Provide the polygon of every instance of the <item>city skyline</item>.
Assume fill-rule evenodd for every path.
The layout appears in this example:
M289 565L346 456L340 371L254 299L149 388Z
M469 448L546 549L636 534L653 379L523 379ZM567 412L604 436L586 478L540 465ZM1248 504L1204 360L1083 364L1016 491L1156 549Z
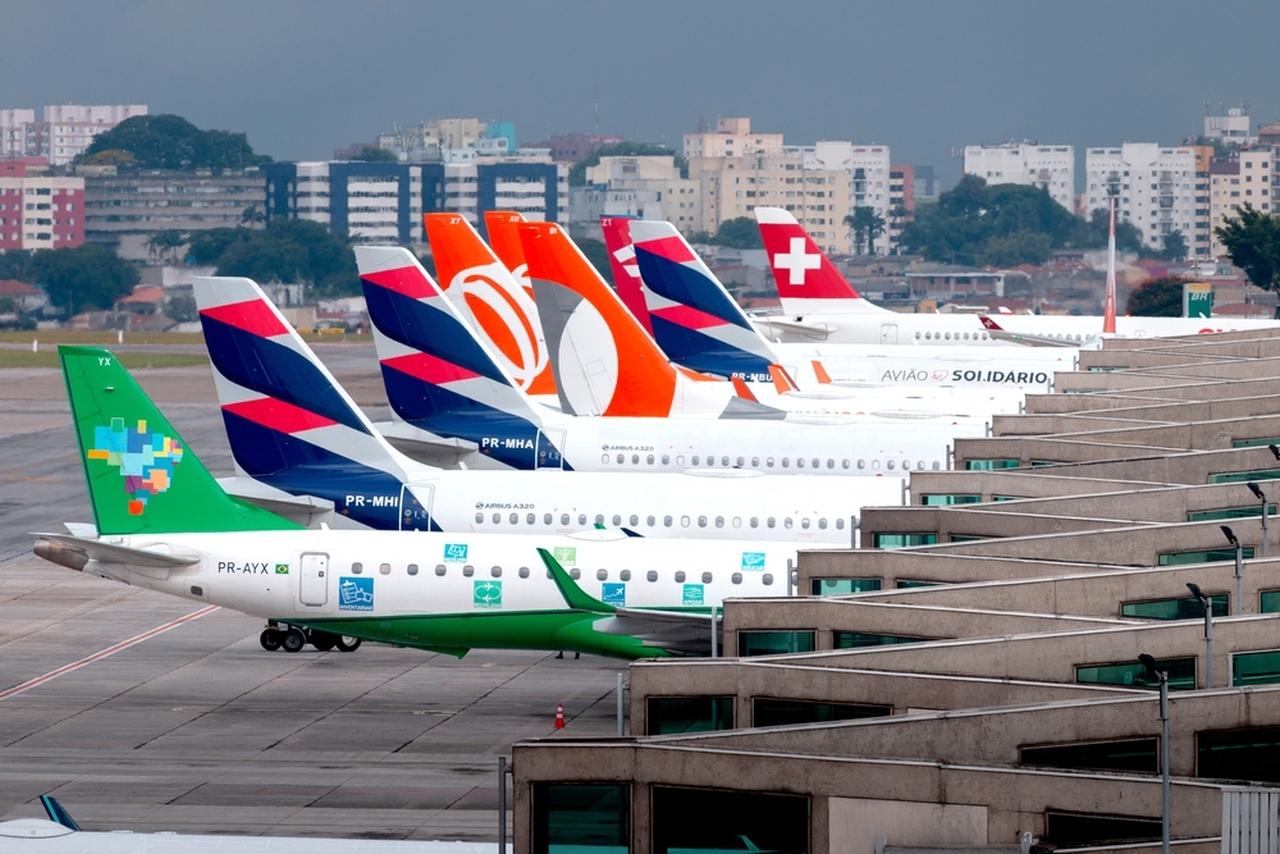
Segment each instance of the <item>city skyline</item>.
M816 2L779 12L756 3L711 3L669 8L670 14L633 15L625 7L570 3L547 9L501 3L480 8L388 2L363 10L355 27L337 2L253 6L242 1L174 7L148 0L120 5L111 17L78 15L75 4L15 3L6 16L14 31L33 34L12 45L17 66L42 69L4 99L13 107L61 103L148 103L153 112L177 112L201 126L247 132L255 149L279 159L327 158L335 148L429 116L472 115L515 122L521 141L533 142L560 131L593 130L680 147L681 135L718 116L749 115L758 129L785 133L789 142L841 139L893 145L895 162L932 164L949 184L961 173L954 152L967 144L1027 138L1085 148L1140 140L1174 144L1198 132L1205 105L1248 103L1257 123L1280 119L1280 95L1267 85L1268 20L1280 24L1280 9L1237 3L1216 7L1212 22L1234 26L1231 61L1194 45L1205 36L1203 15L1191 3L1077 4L1029 11L1011 3L987 3L982 14L958 5L896 4L891 8ZM77 52L78 62L44 63L51 44ZM970 31L976 14L989 34L960 43L955 33ZM1096 56L1128 56L1109 70Z

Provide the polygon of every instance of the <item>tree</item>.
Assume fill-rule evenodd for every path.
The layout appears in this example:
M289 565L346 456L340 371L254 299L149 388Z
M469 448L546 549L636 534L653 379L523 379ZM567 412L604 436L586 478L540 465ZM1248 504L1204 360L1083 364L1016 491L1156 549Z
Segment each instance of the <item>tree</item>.
M1251 283L1265 290L1274 290L1280 283L1280 222L1247 204L1238 210L1238 216L1227 218L1223 225L1215 228L1215 235L1224 245L1234 265L1244 270Z
M180 294L169 298L166 309L166 314L174 320L180 322L188 322L195 321L198 316L197 305L192 295Z
M675 165L680 171L681 177L687 177L687 161L668 146L658 144L624 141L619 143L600 147L583 159L573 164L569 172L569 182L571 186L582 186L586 184L585 169L599 164L601 158L607 156L673 156Z
M157 232L147 238L146 243L149 255L164 260L173 261L172 255L187 242L187 236L178 229L166 229Z
M239 223L252 226L252 225L264 222L266 218L265 214L255 203L243 209Z
M575 239L579 247L588 260L605 281L610 281L611 267L607 248L603 242L589 238Z
M398 162L398 158L395 152L374 146L366 145L351 157L352 161L375 162Z
M129 293L140 278L137 267L122 260L114 251L100 244L86 244L76 248L44 250L37 251L31 258L30 271L35 282L44 288L52 304L70 315L81 311L111 307L121 297Z
M210 229L192 236L188 254L194 264L216 267L218 275L246 276L262 282L308 282L322 295L349 295L358 293L359 288L354 256L349 244L322 224L300 220L284 220L270 223L265 229L231 228Z
M1184 237L1181 232L1177 230L1173 230L1163 239L1163 248L1159 255L1162 260L1171 261L1179 261L1183 259L1187 256L1187 249Z
M1177 276L1164 276L1151 279L1130 293L1126 303L1126 313L1133 316L1160 317L1178 317L1182 315L1183 284L1188 280Z
M758 225L753 217L736 217L720 223L715 234L709 242L718 245L744 249L762 248L763 244Z
M844 224L850 227L853 233L855 254L862 255L864 246L868 253L874 254L874 243L876 238L883 233L886 225L885 220L875 212L873 208L866 206L857 206L851 215L844 217Z
M219 130L201 130L184 118L171 114L133 116L96 137L79 161L90 165L108 162L148 169L242 168L270 161L269 157L256 154L249 145L245 134ZM132 163L125 162L125 157L132 158Z

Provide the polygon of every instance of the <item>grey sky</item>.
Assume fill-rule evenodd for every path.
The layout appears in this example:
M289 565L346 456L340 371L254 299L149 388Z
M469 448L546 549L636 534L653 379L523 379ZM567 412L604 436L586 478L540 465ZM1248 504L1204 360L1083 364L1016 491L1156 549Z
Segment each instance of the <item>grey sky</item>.
M1256 122L1280 119L1280 91L1272 72L1280 5L1273 2L904 2L755 2L751 0L576 2L359 2L270 0L70 2L63 0L7 0L4 10L7 64L0 78L0 106L36 106L57 102L97 103L146 102L154 112L178 112L202 126L247 131L254 148L280 159L328 157L336 146L373 137L382 128L431 116L474 115L515 121L522 141L534 141L556 131L593 128L592 103L598 92L600 130L673 144L702 117L749 114L761 130L782 130L793 143L828 138L889 143L896 161L934 164L949 175L959 172L950 151L967 143L1026 137L1082 147L1142 139L1175 142L1198 129L1206 101L1249 102Z

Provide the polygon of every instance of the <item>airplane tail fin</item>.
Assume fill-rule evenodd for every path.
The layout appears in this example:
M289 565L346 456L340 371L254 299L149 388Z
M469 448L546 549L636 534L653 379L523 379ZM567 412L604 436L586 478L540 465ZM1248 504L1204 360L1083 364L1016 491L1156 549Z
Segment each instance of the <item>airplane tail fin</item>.
M767 381L769 365L778 361L772 347L754 327L728 291L671 223L658 221L634 221L629 228L640 276L639 282L657 343L671 360L694 369L722 376L739 376L758 381Z
M500 427L504 436L514 430L532 435L543 419L529 400L411 253L400 247L357 246L355 252L389 401L400 418L434 434L479 441Z
M833 381L824 364L819 360L811 360L811 365L816 379L819 384L830 385Z
M770 266L784 311L801 314L817 309L836 310L847 312L877 312L888 311L867 302L833 265L791 213L782 208L756 207L755 213Z
M489 245L499 260L517 280L526 287L531 287L524 251L519 233L519 227L527 222L523 214L515 211L491 210L484 213L485 231Z
M103 535L291 529L299 526L258 507L244 503L226 493L145 392L111 352L101 347L59 346L59 354L97 530Z
M483 334L492 352L519 386L529 395L554 395L556 390L542 329L531 287L519 281L463 216L451 213L426 213L423 217L435 264L440 287L473 328Z
M600 220L605 246L609 256L610 269L615 291L626 307L652 337L654 333L640 271L636 259L636 252L630 231L631 217L617 216L602 216Z
M333 500L338 513L371 527L398 527L398 510L391 500L370 509L363 495L400 496L408 461L390 446L254 281L245 278L195 277L193 287L229 443L239 472L292 495L314 495Z

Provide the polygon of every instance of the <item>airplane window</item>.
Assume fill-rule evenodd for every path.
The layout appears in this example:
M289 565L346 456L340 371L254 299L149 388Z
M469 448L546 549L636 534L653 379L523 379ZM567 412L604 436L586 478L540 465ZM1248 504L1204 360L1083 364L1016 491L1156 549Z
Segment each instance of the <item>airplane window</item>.
M619 579L624 582L627 582L631 580L631 571L628 569L622 569L619 574Z
M647 581L652 582L656 582L658 579L658 573L653 570L649 570L646 574Z
M484 520L484 514L481 512L477 512L475 515L475 522L478 524L482 524Z
M674 575L675 582L680 583L684 583L686 578L686 574L682 571L677 571Z
M828 458L827 463L827 469L835 469L835 460L832 458Z
M712 573L708 572L703 572L701 578L702 584L711 584L713 579Z
M379 573L382 575L389 575L391 571L391 565L388 563L381 563L379 567Z
M603 464L607 464L609 461L609 455L607 454L602 454L601 460Z
M715 519L715 527L720 528L724 526L724 516L716 516Z
M842 530L845 526L845 521L843 517L838 517L835 521L835 526L837 530Z
M525 566L521 566L518 571L518 576L521 578L528 578L530 574L529 568Z
M801 520L801 528L807 530L810 526L810 521L808 517L803 517Z
M930 468L935 471L940 470L940 461L934 460Z
M492 520L494 524L500 524L501 514L498 512L494 512L492 515Z
M526 516L526 526L533 526L536 522L536 513L529 512Z
M517 525L519 522L519 513L512 512L509 516L509 524L513 526Z
M687 528L690 524L690 517L687 515L682 515L681 520L681 526Z
M663 516L663 526L668 528L672 526L673 522L673 517L669 515Z
M970 336L968 332L964 332L963 335L963 339L968 341Z
M414 563L409 563L406 568L407 574L411 576L416 576L419 571L419 566Z
M910 470L910 461L904 459L902 462L902 468L905 472Z
M648 454L646 458L646 464L651 466L655 463L655 458L653 454Z
M783 525L785 529L791 529L793 526L793 521L792 517L784 517L783 521Z
M825 530L827 527L827 519L824 517L820 517L818 520L818 528L821 530Z
M602 568L597 571L596 576L597 580L603 581L608 579L608 570Z
M797 463L796 461L797 468L803 468L805 465L805 460L802 458L797 458Z
M754 529L759 527L759 523L758 517L752 516L749 521L749 526Z
M773 576L769 573L765 573L762 577L762 583L766 586L771 586L773 582Z
M662 457L662 465L665 466L669 465L669 455L664 454ZM683 458L677 458L682 465L683 461Z
M581 572L579 568L575 567L569 570L570 575L574 580L578 580L581 576Z
M707 524L707 517L702 515L698 516L698 527L705 528Z
M447 567L443 564L438 564L435 568L435 574L438 576L444 576L447 571Z
M625 460L625 455L620 453L616 455L616 460L618 464L622 464Z
M615 527L621 525L622 518L619 514L614 514L612 518L612 523Z
M888 460L886 463L886 468L889 470L893 470L895 467L895 460Z
M772 529L776 527L776 522L774 517L768 517L766 523L767 528Z
M633 454L631 459L632 465L639 464L639 459L640 459L638 454Z
M759 457L753 456L751 459L751 465L754 469L759 467Z
M579 514L578 519L578 524L581 526L585 526L587 523L587 518L586 514Z
M865 468L865 459L858 459L857 463L857 467L860 471Z
M635 514L631 514L628 521L631 526L635 526L639 524L639 516Z
M950 340L951 338L951 334L949 331L944 333L944 339L946 340Z
M498 578L496 577L501 577L503 571L501 567L497 566L493 566L490 571L491 577Z
M721 456L721 465L727 468L730 464L730 458L727 456Z
M736 459L736 466L740 468L745 466L745 458L739 455Z
M732 524L735 529L741 528L742 524L742 518L738 516L734 516L732 520Z
M871 468L874 470L879 470L881 466L880 460L871 460Z
M924 470L926 467L926 462L923 460L917 460L917 470Z
M766 461L766 466L770 468L774 467L774 458L770 457Z
M700 463L700 455L695 455L691 458L693 466L698 466Z
M731 575L731 582L736 585L742 584L742 573L736 572Z
M789 458L785 456L782 460L782 468L789 468Z
M561 525L568 525L570 522L570 515L566 513L562 513L560 519Z
M847 470L847 469L851 468L851 461L848 459L844 459L840 462L842 463L842 468Z
M465 577L472 577L474 574L474 566L470 565L464 565L462 572Z
M656 517L653 515L648 515L646 518L646 524L650 527L654 527L656 523Z
M812 462L812 467L816 469L820 468L821 462L819 458L813 458L811 462Z
M914 335L915 339L920 339L922 334L918 331L916 331Z
M363 567L362 563L358 562L354 562L351 567L352 574L361 574L363 571Z
M605 518L602 514L597 514L594 521L597 526L603 525Z

